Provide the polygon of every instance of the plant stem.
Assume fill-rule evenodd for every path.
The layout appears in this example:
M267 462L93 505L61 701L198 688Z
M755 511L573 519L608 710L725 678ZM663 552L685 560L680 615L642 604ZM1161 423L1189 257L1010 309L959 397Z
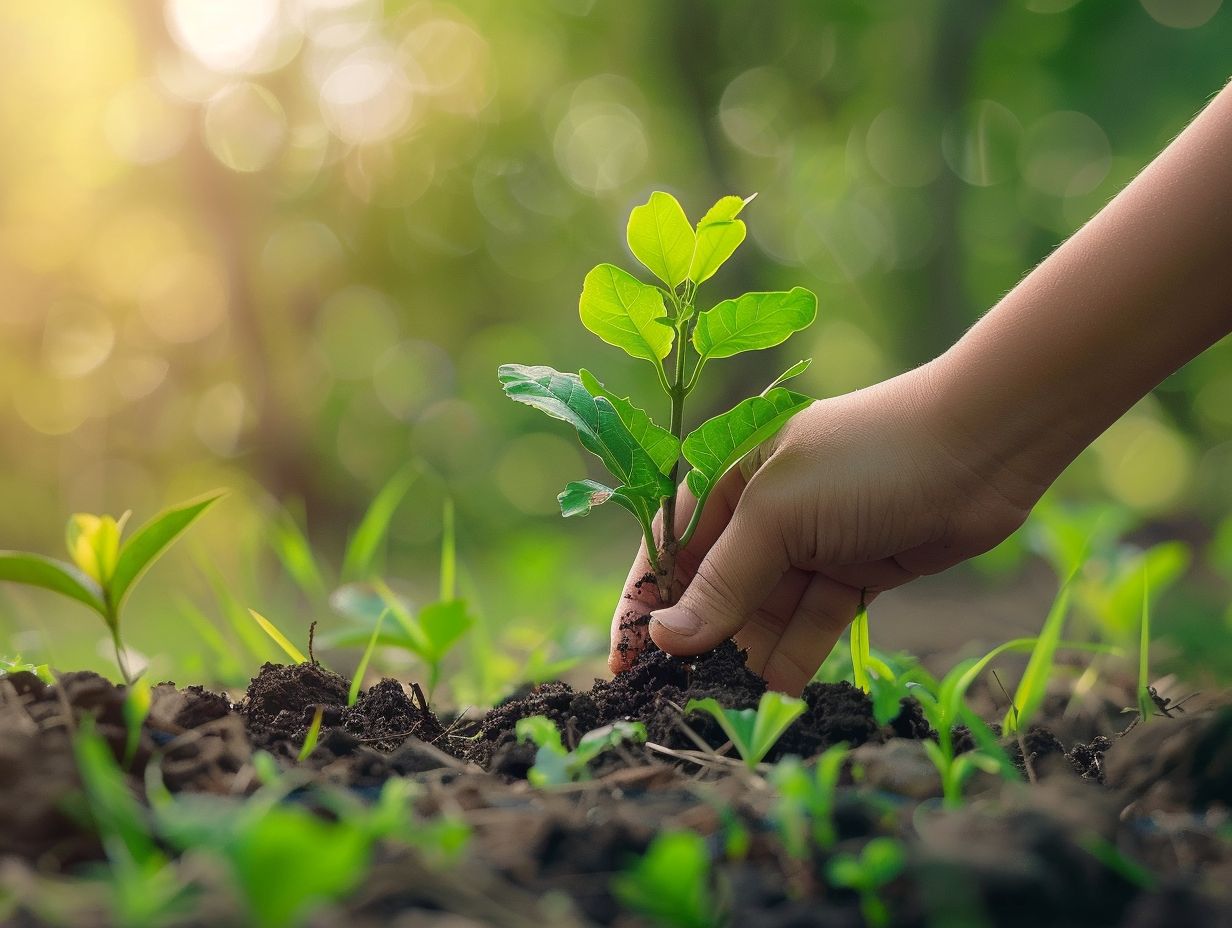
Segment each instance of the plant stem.
M679 474L679 457L669 475L672 487L670 494L664 499L662 507L662 537L660 565L656 572L656 580L661 604L670 605L674 602L674 587L676 560L679 547L675 523ZM687 395L686 385L687 323L683 318L684 304L677 300L676 352L674 380L669 393L671 410L670 432L680 441L683 437L683 424L684 402Z
M123 657L123 650L118 632L118 624L109 623L116 662L126 686L131 686L132 680Z

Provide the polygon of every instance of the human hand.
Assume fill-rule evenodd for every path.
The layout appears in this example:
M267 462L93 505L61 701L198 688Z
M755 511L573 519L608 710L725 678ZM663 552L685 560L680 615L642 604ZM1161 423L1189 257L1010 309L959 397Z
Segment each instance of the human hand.
M629 667L648 639L673 655L688 656L710 650L732 635L749 653L748 663L776 689L799 694L856 613L860 599L941 570L993 547L1019 526L1047 484L1026 479L953 426L933 388L928 365L867 389L812 404L723 478L712 493L690 545L677 556L678 602L663 609L643 544L635 560L613 620L609 668L615 673ZM695 499L682 486L676 518L681 531L692 515Z

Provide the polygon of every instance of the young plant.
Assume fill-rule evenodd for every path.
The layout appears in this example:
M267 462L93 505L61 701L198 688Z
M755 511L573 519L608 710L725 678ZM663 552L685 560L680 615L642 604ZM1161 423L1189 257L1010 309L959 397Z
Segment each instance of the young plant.
M33 664L23 660L19 654L11 658L0 656L0 678L6 675L21 672L30 672L46 683L55 683L55 677L48 664Z
M32 553L0 550L0 581L9 581L51 590L73 599L91 608L102 617L110 633L118 666L126 684L133 681L124 660L120 632L122 607L133 588L158 557L210 506L222 496L222 492L215 492L164 510L122 542L122 536L128 513L117 520L109 516L75 514L69 521L66 534L67 547L73 564Z
M693 228L675 197L659 191L631 212L626 235L630 250L663 286L648 284L612 264L600 264L586 275L578 309L583 325L602 340L651 365L669 404L669 426L663 429L640 406L609 390L588 370L565 374L549 367L506 364L497 371L506 395L573 426L583 446L602 461L618 483L613 488L590 479L569 483L558 497L563 516L585 516L596 506L611 500L634 515L642 530L662 601L672 603L676 559L693 535L707 499L717 482L750 451L774 434L812 399L780 385L808 368L808 360L794 365L761 393L685 434L685 405L708 361L777 345L815 321L818 298L807 289L749 293L700 310L697 304L699 286L713 275L743 241L747 229L738 216L752 198L723 197ZM685 481L698 502L686 528L678 535L675 521L681 454L691 467ZM662 511L662 538L655 539L651 523L656 511Z
M613 879L612 890L622 904L666 928L717 928L721 921L711 885L711 862L705 839L692 831L661 832L651 843L644 855L631 867Z
M1003 721L1003 729L1006 735L1026 731L1032 719L1043 703L1054 665L1056 651L1061 642L1061 637L1069 610L1071 584L1067 581L1059 590L1030 655L1028 662Z
M818 758L811 774L798 759L791 757L783 759L772 770L770 779L780 796L774 810L774 819L783 842L792 858L801 859L807 856L810 841L817 848L828 850L835 844L837 837L833 816L835 794L844 764L849 752L848 745L842 743L829 747Z
M696 711L704 711L715 719L736 748L748 768L754 770L788 728L806 709L805 701L774 691L762 693L757 709L727 709L712 698L690 700L685 707L686 714Z
M320 735L325 707L319 704L315 709L311 723L306 733L305 738L297 757L297 761L301 763L305 762L316 748Z
M379 616L364 652L354 674L348 693L347 706L354 706L358 699L364 677L372 655L375 649L383 623L388 613L388 608Z
M645 726L639 722L620 721L592 731L583 736L574 750L570 752L564 747L557 725L545 716L539 715L520 719L515 730L519 744L530 741L537 745L536 760L528 774L528 779L534 786L557 786L589 778L588 765L603 752L627 741L644 742L647 737Z
M895 879L902 871L905 861L904 851L899 841L880 836L868 842L858 856L845 853L835 855L829 862L826 869L827 877L833 885L855 891L860 899L861 912L867 925L871 928L882 928L890 923L890 912L879 891Z

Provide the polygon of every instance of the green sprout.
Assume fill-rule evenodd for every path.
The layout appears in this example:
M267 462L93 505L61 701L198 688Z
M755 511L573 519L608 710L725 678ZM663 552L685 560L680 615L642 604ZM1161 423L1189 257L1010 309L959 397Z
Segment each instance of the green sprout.
M255 610L249 608L248 613L256 623L268 636L287 656L295 664L307 663L308 659L273 622Z
M792 857L799 859L806 857L809 842L823 850L832 848L837 839L833 815L836 790L849 749L844 742L830 747L819 756L811 774L798 758L788 757L779 762L771 772L770 779L779 795L774 812L774 819L783 842Z
M880 895L880 890L895 879L902 871L905 861L905 856L901 843L891 838L880 837L873 839L866 844L859 856L846 853L837 854L828 862L826 873L830 882L834 885L855 891L859 895L861 912L867 925L871 928L880 928L890 923L890 911Z
M10 674L25 672L32 673L44 682L50 684L55 682L55 677L48 664L35 664L25 661L19 654L12 657L0 656L0 677Z
M1014 734L1025 731L1029 726L1031 720L1043 704L1049 680L1054 668L1056 651L1061 642L1061 637L1069 609L1071 584L1067 581L1060 589L1046 618L1014 695L1012 704L1007 711L1003 721L1003 729L1006 734Z
M148 680L144 676L140 676L129 684L126 690L122 711L126 727L126 739L123 763L125 767L130 767L139 747L142 729L151 709L152 701L152 691Z
M1149 664L1150 632L1150 615L1149 572L1144 563L1141 582L1142 591L1141 616L1139 634L1139 649L1137 697L1140 721L1145 722L1154 713L1155 701L1150 683Z
M358 699L364 677L372 655L378 642L381 629L388 613L388 609L379 616L360 661L354 673L348 693L347 706L354 706Z
M724 264L746 236L745 224L737 217L752 198L722 197L693 228L675 197L658 191L630 214L626 238L632 253L664 286L648 284L612 264L601 264L587 273L578 308L583 325L602 340L651 365L669 402L669 428L660 427L641 407L609 390L591 372L563 373L546 366L502 365L497 374L507 396L574 426L582 445L602 461L618 482L614 488L590 479L569 483L558 497L563 516L586 516L594 506L611 501L631 512L640 524L662 602L674 602L674 577L678 553L692 538L707 499L719 480L750 452L813 401L780 385L805 370L810 361L799 361L762 392L685 434L685 404L709 361L776 346L815 321L818 298L807 289L750 293L698 310L698 288ZM676 533L677 487L681 454L690 466L686 481L697 505L683 533ZM657 541L651 525L656 510L662 513L662 539Z
M715 719L731 741L750 770L755 769L792 723L806 710L805 701L774 691L763 692L756 709L728 709L712 698L690 700L685 707L685 712L704 711Z
M644 855L631 867L613 879L613 892L622 904L666 928L714 928L721 922L711 887L711 862L705 839L692 831L661 832L651 843Z
M122 607L133 588L157 559L202 513L222 496L223 492L214 492L170 508L160 513L122 542L127 513L119 519L88 514L76 514L69 519L65 539L73 563L25 552L0 551L0 581L9 581L54 591L88 606L103 618L111 635L118 667L126 683L133 681L124 660L120 631Z
M324 705L317 705L313 717L300 750L297 756L297 761L302 763L308 759L316 748L319 738L325 709Z
M546 716L538 715L520 719L515 726L518 743L530 741L537 745L535 762L528 774L529 781L536 786L557 786L589 778L588 765L603 752L627 741L644 742L648 736L645 727L641 722L620 721L589 732L581 738L573 752L564 747L557 725Z

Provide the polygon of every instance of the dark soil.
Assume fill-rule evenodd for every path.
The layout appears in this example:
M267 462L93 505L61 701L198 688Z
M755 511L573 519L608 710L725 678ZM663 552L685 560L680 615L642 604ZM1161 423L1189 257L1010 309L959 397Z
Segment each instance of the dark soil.
M157 763L170 790L244 795L256 788L251 755L261 749L293 767L318 707L323 717L319 743L300 769L303 777L369 794L391 776L416 780L420 814L447 811L468 820L475 834L466 857L447 871L432 868L404 848L381 855L341 919L352 925L639 925L611 895L611 875L643 852L659 829L691 829L711 837L720 897L726 900L730 925L862 925L858 896L826 887L824 851L805 861L787 856L774 827L775 793L733 761L725 736L709 716L681 712L690 699L712 697L731 709L754 707L767 686L730 641L710 654L684 661L649 647L630 670L581 692L559 682L532 687L477 718L442 723L416 686L383 679L346 707L348 681L316 664L263 666L238 703L198 687L157 686L130 772L139 796L146 764ZM807 759L842 741L853 749L835 805L838 850L856 853L872 835L896 835L908 852L905 872L881 891L897 925L1219 926L1231 922L1232 867L1224 810L1232 803L1232 708L1154 719L1123 737L1113 728L1068 745L1050 728L1034 728L1005 746L1025 776L1020 785L979 774L967 784L971 802L956 812L939 808L939 783L920 742L935 735L911 699L888 726L875 723L867 696L848 684L811 684L803 695L808 708L779 741L770 760L790 754ZM125 750L124 690L91 673L65 674L53 687L21 672L0 680L0 898L32 873L66 874L104 855L82 815L70 732L88 715L119 759ZM569 746L591 729L629 718L646 724L650 746L623 746L592 764L593 782L560 790L533 791L524 780L535 750L515 740L517 720L537 713L555 720ZM1120 860L1137 861L1155 873L1149 889ZM19 924L46 925L33 911L18 907Z

